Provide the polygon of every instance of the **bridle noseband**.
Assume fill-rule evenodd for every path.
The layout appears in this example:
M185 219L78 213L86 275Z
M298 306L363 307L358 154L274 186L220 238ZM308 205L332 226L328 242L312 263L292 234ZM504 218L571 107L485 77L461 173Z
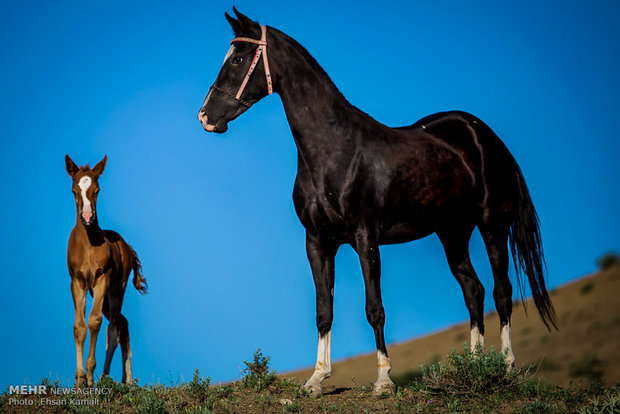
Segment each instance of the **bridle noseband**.
M243 37L237 37L231 40L231 45L237 42L245 42L259 45L250 66L238 91L235 95L214 85L211 86L211 88L223 93L234 98L236 100L249 108L251 104L241 99L240 98L248 82L251 75L255 69L262 54L267 86L268 94L273 94L273 89L267 54L266 28L264 25L260 25L261 31L261 39L259 40Z

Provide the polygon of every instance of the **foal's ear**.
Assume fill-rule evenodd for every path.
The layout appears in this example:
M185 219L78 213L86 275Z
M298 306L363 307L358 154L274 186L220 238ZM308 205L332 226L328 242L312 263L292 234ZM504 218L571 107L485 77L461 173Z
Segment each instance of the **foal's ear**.
M79 169L77 166L69 156L68 153L65 157L66 171L72 178L74 175Z
M103 159L96 164L92 170L95 175L100 176L102 173L105 167L107 160L107 155L104 155Z

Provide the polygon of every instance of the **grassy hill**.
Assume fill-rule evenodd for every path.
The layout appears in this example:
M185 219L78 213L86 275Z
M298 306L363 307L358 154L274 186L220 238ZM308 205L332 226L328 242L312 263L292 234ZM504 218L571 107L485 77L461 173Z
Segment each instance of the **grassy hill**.
M515 303L512 320L513 349L517 359L516 366L536 364L537 368L536 377L555 384L566 386L576 383L603 382L613 384L620 381L620 265L615 265L604 271L584 277L549 292L557 313L559 331L549 332L540 319L533 303L526 300L527 316L521 303ZM445 358L452 348L462 352L464 342L469 340L469 321L435 333L402 343L390 345L388 349L393 368L391 374L395 380L414 376L420 365L438 361ZM337 387L352 387L366 385L376 380L376 352L351 358L333 363L333 376L322 383ZM494 346L497 351L500 346L498 314L492 312L485 315L485 347ZM313 368L288 373L284 376L301 381L310 377Z
M240 380L231 384L213 386L197 370L191 382L175 385L122 385L108 377L100 379L95 389L71 389L67 394L21 395L6 391L0 395L0 413L248 413L323 413L327 414L364 413L514 413L521 414L544 413L620 413L620 382L620 367L618 354L620 337L620 265L615 265L606 271L586 277L562 287L551 293L559 319L560 331L549 333L540 321L532 305L528 306L530 315L527 319L521 305L516 309L513 318L513 346L519 365L536 364L536 372L519 369L507 372L503 355L489 351L479 354L450 352L451 347L461 351L470 334L467 324L455 326L440 332L389 347L394 369L393 378L398 384L397 393L376 398L371 395L370 383L376 379L375 355L365 355L334 363L334 377L324 381L324 394L316 399L303 391L303 381L310 375L311 369L278 376L268 367L269 358L257 351ZM486 344L498 346L498 336L490 333L497 328L497 315L491 313L486 316L487 329ZM42 384L50 390L73 386L45 380ZM423 371L418 371L420 364L425 364Z

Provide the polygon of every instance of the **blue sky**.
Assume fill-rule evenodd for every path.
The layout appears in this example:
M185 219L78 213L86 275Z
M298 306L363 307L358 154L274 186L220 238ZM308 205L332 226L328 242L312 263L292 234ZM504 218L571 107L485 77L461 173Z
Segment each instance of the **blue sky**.
M0 2L0 180L3 235L0 239L0 310L4 320L0 344L0 386L40 381L45 375L72 383L75 369L75 350L72 335L73 313L66 262L66 244L77 215L63 158L68 152L77 164L94 164L107 154L109 163L102 178L98 209L101 227L117 230L137 249L151 290L143 297L129 287L123 311L130 323L134 372L141 383L189 381L195 367L215 382L235 379L256 348L271 356L273 367L281 372L315 364L316 338L313 282L305 254L303 229L295 216L291 196L296 167L296 151L278 95L269 96L231 124L225 135L206 134L195 116L216 75L233 34L222 14L234 5L226 1L168 2ZM570 2L391 2L319 2L245 1L234 3L248 16L290 34L311 52L351 102L387 125L407 125L430 113L453 109L469 111L487 122L504 141L521 166L539 213L551 288L595 270L595 259L607 251L620 251L620 196L618 190L618 122L620 87L620 3L614 1ZM420 241L381 248L387 343L396 343L468 318L461 292L449 270L435 235ZM374 337L364 315L363 283L356 255L344 245L337 256L332 356L336 359L374 350ZM474 265L487 291L487 310L493 305L491 271L478 233L470 243ZM99 337L97 376L101 373L105 349L104 334ZM120 379L120 350L113 363L112 376ZM488 326L488 335L497 334L497 327Z

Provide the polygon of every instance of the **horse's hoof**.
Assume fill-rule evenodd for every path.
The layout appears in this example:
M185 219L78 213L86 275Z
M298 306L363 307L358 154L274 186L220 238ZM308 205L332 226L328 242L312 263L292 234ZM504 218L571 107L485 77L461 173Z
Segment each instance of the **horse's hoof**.
M316 397L320 396L322 393L322 388L320 384L307 382L304 386L304 388L309 395Z
M375 397L380 397L386 395L390 395L394 393L395 391L395 387L394 383L390 381L391 382L386 382L379 384L375 383L373 387L372 395Z
M505 360L507 365L507 372L510 372L515 369L515 359L514 355L508 354L508 355Z
M87 380L86 375L82 373L83 374L76 374L75 379L75 383L76 387L82 387L86 385Z

